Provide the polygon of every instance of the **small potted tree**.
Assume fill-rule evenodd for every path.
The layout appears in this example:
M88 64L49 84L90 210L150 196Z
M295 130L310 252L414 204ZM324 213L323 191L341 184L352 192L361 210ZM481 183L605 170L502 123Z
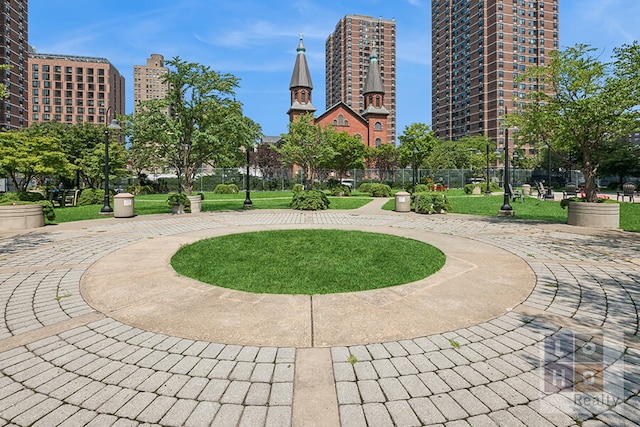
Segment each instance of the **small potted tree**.
M182 214L186 212L184 211L190 207L190 201L186 194L182 193L170 193L167 200L167 204L172 210L172 214Z
M568 208L568 224L592 227L619 228L619 203L609 203L598 195L597 179L600 163L600 152L603 145L626 137L637 130L640 113L637 107L640 103L640 45L635 42L615 49L611 62L605 63L599 60L600 53L595 52L595 48L581 44L559 51L552 52L548 65L529 68L519 77L519 81L536 83L537 91L530 92L523 108L507 115L507 125L518 127L517 138L522 142L545 147L571 162L574 153L576 165L584 175L584 197L576 198L562 203Z

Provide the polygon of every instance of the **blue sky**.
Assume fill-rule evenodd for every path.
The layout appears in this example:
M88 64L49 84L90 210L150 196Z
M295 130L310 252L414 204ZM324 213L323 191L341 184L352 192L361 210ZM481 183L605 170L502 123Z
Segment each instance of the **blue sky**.
M160 53L167 59L177 56L184 60L207 65L216 71L233 74L241 79L237 97L243 104L245 114L261 125L266 135L277 135L286 132L290 102L288 87L294 63L299 34L303 34L314 87L313 102L320 112L325 110L324 81L324 48L326 39L340 19L348 14L360 14L397 20L397 99L398 135L409 125L416 122L431 123L430 0L114 0L101 2L82 0L61 1L29 0L29 42L40 53L48 53L103 57L109 59L126 79L127 114L133 111L133 65L144 65L151 53ZM600 49L605 57L610 56L612 48L640 39L640 26L636 23L640 12L640 0L560 0L560 42L562 47L584 42Z

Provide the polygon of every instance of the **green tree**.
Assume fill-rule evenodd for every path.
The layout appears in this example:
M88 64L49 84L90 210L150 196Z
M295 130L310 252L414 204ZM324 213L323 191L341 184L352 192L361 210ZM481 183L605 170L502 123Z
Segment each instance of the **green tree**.
M509 114L507 118L509 124L519 126L518 138L531 144L544 144L564 158L571 153L577 153L578 165L585 178L586 201L597 202L596 180L601 162L601 150L604 144L618 140L636 130L637 119L640 115L640 46L635 42L615 49L611 62L602 62L592 47L582 44L559 51L552 52L548 65L529 68L519 77L519 81L536 82L539 90L529 93L529 100L520 111Z
M282 164L286 167L292 167L296 165L302 169L303 176L305 177L305 189L310 190L321 168L325 165L329 164L336 154L331 144L331 140L333 137L334 131L331 125L324 126L314 123L314 119L312 114L306 114L289 123L289 134L282 134L282 145L276 149L282 156Z
M239 85L239 79L231 74L222 74L200 64L183 61L178 56L166 62L170 69L163 79L170 87L166 99L145 101L139 105L140 111L131 118L131 144L138 160L147 155L151 155L149 167L161 164L175 170L184 192L191 193L198 169L206 163L214 167L237 166L241 155L240 146L254 146L261 134L260 126L243 115L242 106L235 98L235 91Z
M437 143L432 131L428 125L423 123L414 123L405 127L402 135L398 136L400 143L398 150L399 154L398 159L398 163L400 167L405 167L408 165L412 165L415 158L416 168L421 168L425 160L429 155ZM415 149L415 157L414 156Z
M367 152L366 148L361 139L354 135L350 135L345 132L337 132L332 135L329 142L336 154L331 160L328 165L328 169L334 169L338 178L344 177L348 171L355 169L361 170L365 168L364 158Z
M369 149L368 159L372 162L373 166L378 170L379 176L381 181L388 181L394 170L398 168L399 164L399 150L392 144L381 144L378 148L373 147Z
M604 144L601 162L600 172L600 176L617 176L619 184L623 184L630 176L640 176L640 146L637 142L626 139L608 142Z
M11 179L14 188L18 191L26 191L31 182L35 180L42 182L45 176L60 174L66 175L72 172L73 167L67 160L61 149L59 140L53 137L34 137L28 135L24 132L12 131L8 132L0 132L0 171Z

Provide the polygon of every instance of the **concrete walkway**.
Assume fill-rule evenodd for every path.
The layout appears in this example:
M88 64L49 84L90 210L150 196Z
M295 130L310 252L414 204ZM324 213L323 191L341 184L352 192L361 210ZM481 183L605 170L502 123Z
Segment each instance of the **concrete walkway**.
M634 234L494 218L451 215L428 216L380 210L386 200L377 200L354 211L303 212L280 210L144 216L128 219L106 219L53 226L0 238L0 300L5 324L0 325L0 425L77 426L144 425L214 425L374 426L393 425L500 426L632 426L640 419L640 348L638 339L640 291L640 238ZM448 254L444 270L425 280L383 290L320 297L255 295L211 287L177 275L167 263L179 246L202 238L247 231L286 228L357 229L406 236L433 244ZM211 260L224 260L223 248Z

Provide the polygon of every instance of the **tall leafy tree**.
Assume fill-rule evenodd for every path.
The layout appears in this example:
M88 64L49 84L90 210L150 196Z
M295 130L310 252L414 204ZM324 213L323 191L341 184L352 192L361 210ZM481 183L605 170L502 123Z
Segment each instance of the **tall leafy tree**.
M325 165L329 164L336 154L336 152L330 143L334 133L332 125L324 126L314 123L314 119L312 113L297 117L298 118L289 124L289 133L282 135L282 144L277 150L282 156L282 164L286 167L291 167L295 166L300 167L305 178L305 189L311 189L315 180L318 176L320 169Z
M154 163L166 165L176 171L183 191L191 194L198 169L205 163L215 167L234 165L238 164L241 146L253 147L261 134L260 126L243 115L242 106L235 98L235 91L239 85L239 79L233 75L216 72L209 67L175 57L165 63L171 68L163 79L170 87L166 99L141 102L140 111L132 117L131 145L138 158L145 155L153 155L154 161L149 164L151 168Z
M577 153L578 165L585 178L586 201L597 202L596 178L601 164L601 150L604 144L618 140L636 130L636 126L640 113L640 45L635 42L615 49L610 63L601 61L595 49L587 45L579 44L561 51L553 51L548 65L528 68L520 77L520 81L537 82L538 90L530 93L529 101L521 111L511 113L508 117L508 122L519 127L519 137L530 144L544 144L564 158L571 152Z
M436 145L437 141L429 125L422 123L414 123L405 127L402 135L398 136L400 143L398 148L399 154L398 162L400 167L405 167L411 164L415 161L417 169L422 167L425 160Z
M46 176L60 174L65 175L71 173L73 167L67 160L61 149L59 140L54 137L46 136L33 137L23 132L10 131L12 132L0 132L0 171L11 179L14 188L18 191L26 191L32 181L42 182Z
M399 150L392 144L383 144L378 147L370 148L368 156L369 159L378 170L381 181L387 181L392 175L394 170L398 168Z
M366 154L366 147L360 138L354 135L351 135L345 132L335 132L331 137L329 142L336 154L327 165L329 169L335 169L337 177L341 178L345 176L348 171L355 169L361 170L365 168L364 158Z

